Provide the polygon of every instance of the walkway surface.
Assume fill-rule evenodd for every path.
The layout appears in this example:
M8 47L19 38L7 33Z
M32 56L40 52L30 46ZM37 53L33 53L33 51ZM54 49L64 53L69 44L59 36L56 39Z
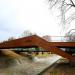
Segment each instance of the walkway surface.
M16 66L17 65L9 67L2 70L1 68L0 72L0 75L37 75L44 70L53 64L62 57L55 54L51 54L53 55L50 55L50 57L40 58L35 57L33 60L34 61L28 60L24 60L26 59L22 60L21 64L19 64Z

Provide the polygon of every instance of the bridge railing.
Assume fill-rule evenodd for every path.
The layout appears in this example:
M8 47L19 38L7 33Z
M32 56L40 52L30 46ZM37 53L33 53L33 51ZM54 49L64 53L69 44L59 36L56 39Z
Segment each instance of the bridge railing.
M72 39L74 43L75 36L50 36L50 40L47 41L52 42L72 42Z

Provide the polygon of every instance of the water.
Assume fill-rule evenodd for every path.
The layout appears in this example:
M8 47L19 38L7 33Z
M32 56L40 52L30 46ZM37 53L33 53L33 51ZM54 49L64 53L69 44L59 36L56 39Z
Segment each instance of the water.
M52 65L52 63L54 63L57 57L58 58L60 57L56 55L52 55L49 57L44 58L32 57L27 57L16 59L12 59L8 57L0 57L1 64L0 67L0 75L37 75L41 72L46 68L51 65ZM55 60L54 61L54 59L55 59ZM1 68L1 66L2 66L2 67ZM3 66L4 66L4 67L3 68ZM52 61L53 61L53 62L52 62Z
M27 73L25 71L25 66L28 65L30 65L28 64L32 62L33 61L28 58L25 58L25 57L21 59L22 58L18 59L13 59L8 57L2 56L0 58L0 75L27 75ZM25 63L25 61L26 61L26 62ZM27 62L28 62L28 63L27 64Z

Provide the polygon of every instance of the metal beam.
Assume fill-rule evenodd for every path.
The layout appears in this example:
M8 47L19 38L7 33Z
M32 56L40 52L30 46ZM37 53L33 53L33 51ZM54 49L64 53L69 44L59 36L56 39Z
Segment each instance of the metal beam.
M4 49L15 48L28 47L34 47L35 46L32 41L32 37L34 36L29 36L31 37L26 37L13 40L0 43L0 49Z

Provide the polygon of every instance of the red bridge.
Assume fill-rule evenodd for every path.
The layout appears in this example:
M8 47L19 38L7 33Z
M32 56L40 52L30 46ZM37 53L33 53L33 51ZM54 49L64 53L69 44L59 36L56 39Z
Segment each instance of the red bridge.
M48 51L52 52L61 56L70 60L71 60L75 61L75 57L60 49L61 48L69 48L67 47L72 48L73 47L74 49L75 45L75 42L49 42L36 35L32 35L32 36L21 38L9 41L3 42L4 43L0 43L0 49L4 49L17 48L22 48L29 47L27 48L32 47L40 47Z

